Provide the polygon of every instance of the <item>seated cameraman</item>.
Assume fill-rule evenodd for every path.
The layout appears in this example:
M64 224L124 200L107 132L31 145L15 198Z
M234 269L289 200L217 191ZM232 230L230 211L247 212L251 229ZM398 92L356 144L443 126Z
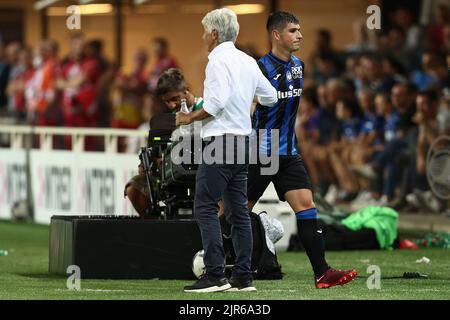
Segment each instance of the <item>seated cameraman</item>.
M175 112L179 111L181 106L181 100L185 98L190 111L201 108L203 102L202 98L196 97L190 92L187 84L181 71L175 68L172 68L165 71L159 78L155 92L157 97L164 103L166 109L162 112L153 116L150 121L150 132L163 130L172 131L176 130L175 121ZM149 188L144 169L140 163L139 168L139 174L135 176L125 185L124 196L128 197L135 209L141 217L145 217L147 209L151 207ZM159 167L161 163L161 158L156 157L153 162Z

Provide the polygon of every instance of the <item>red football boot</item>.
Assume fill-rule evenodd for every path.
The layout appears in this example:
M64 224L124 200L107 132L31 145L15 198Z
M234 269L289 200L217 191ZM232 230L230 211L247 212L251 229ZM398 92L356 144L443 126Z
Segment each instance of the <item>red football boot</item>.
M330 268L321 276L315 278L315 285L317 289L324 288L329 288L333 286L340 285L344 285L352 280L358 276L356 270L341 270Z

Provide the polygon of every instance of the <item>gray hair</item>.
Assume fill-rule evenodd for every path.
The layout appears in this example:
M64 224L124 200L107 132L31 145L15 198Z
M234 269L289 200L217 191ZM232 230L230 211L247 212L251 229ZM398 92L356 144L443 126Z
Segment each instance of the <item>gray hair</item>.
M234 44L239 32L239 25L236 14L231 10L227 8L222 8L220 9L216 9L207 13L201 21L206 30L210 33L214 30L216 30L218 34L218 44L228 41L232 41Z

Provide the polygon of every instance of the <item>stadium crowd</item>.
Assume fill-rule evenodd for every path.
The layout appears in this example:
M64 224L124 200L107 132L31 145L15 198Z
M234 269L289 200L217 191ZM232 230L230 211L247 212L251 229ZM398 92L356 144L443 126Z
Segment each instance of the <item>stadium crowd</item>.
M369 205L387 205L399 210L424 210L443 212L449 204L436 198L430 190L426 176L426 154L431 144L439 135L450 135L450 8L445 5L439 5L429 25L418 25L412 11L405 7L397 8L389 17L388 24L378 31L367 30L365 18L354 22L355 42L340 50L333 47L332 33L324 28L317 31L314 51L310 57L299 56L305 61L304 84L296 128L299 146L315 189L331 203L348 202L353 210ZM149 119L165 107L153 95L159 75L166 69L178 66L176 61L168 52L168 42L162 38L152 39L152 53L157 59L151 70L147 70L148 54L145 48L136 49L134 70L127 75L102 55L102 41L75 34L70 39L70 52L64 59L59 59L58 44L51 40L42 40L34 50L16 42L0 45L0 117L14 119L14 123L42 126L135 128L149 128ZM121 139L119 151L135 152L138 146ZM86 150L98 150L102 148L101 143L93 139L86 141ZM70 139L55 140L55 148L70 148Z

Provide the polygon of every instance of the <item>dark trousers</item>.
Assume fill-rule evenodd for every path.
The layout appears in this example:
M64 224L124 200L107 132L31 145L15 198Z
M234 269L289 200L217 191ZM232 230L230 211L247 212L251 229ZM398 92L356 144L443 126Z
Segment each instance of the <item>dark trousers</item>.
M401 167L396 159L402 154L406 152L408 146L407 142L400 139L393 139L387 143L383 151L376 153L373 158L373 162L380 173L382 178L378 178L375 189L380 192L384 195L386 195L391 199L395 196L395 188L397 185L401 175Z
M223 198L226 209L226 219L232 226L231 233L236 255L236 260L232 275L237 278L244 279L251 279L251 258L253 245L252 238L251 223L247 207L247 184L248 164L209 164L201 163L197 171L196 180L196 188L194 208L194 216L200 228L204 252L204 261L207 274L214 277L223 277L225 273L225 259L220 222L218 215L218 202Z

